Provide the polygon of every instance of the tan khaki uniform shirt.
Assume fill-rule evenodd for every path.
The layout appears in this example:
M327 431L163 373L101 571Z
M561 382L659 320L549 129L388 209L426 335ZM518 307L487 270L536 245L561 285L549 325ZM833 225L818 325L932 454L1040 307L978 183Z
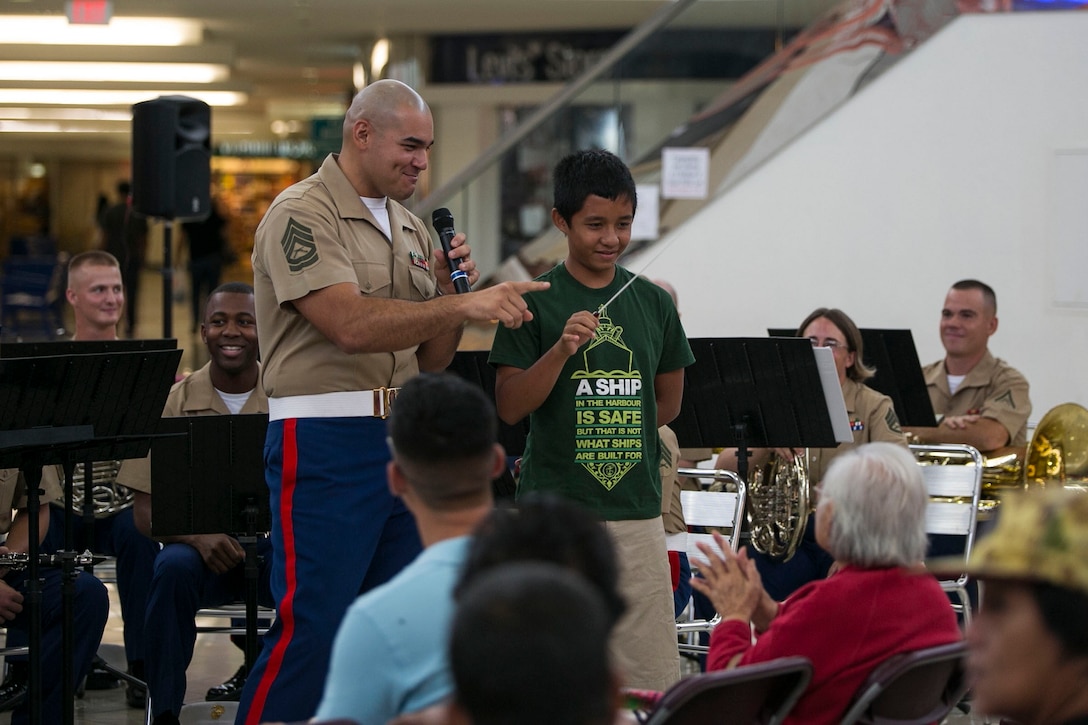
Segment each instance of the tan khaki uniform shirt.
M423 222L393 200L387 201L392 241L387 238L336 162L337 154L331 154L315 174L283 191L274 201L256 231L253 259L256 314L262 359L262 383L265 394L274 398L399 386L418 373L416 346L395 352L345 354L298 313L292 303L314 291L340 283L356 284L365 296L421 301L437 296L433 241Z
M230 411L214 387L210 378L209 363L172 386L165 405L162 417L174 417L220 415L229 415ZM126 460L118 473L117 482L131 489L145 493L151 494L151 463L149 454L146 458ZM267 398L259 384L241 409L240 414L256 414L268 412Z
M861 444L871 442L892 442L907 445L906 437L900 426L891 398L847 377L842 386L842 391L853 435L853 442L841 444L833 448L809 448L809 480L815 484L822 480L831 462L836 456Z
M19 470L13 469L0 469L0 534L5 534L10 530L14 509L25 509L27 505L27 499L25 481ZM42 488L44 492L39 499L40 505L47 505L62 498L62 491L55 478L48 482L43 474Z
M662 501L661 511L666 534L685 533L687 528L682 508L681 490L700 490L700 485L697 479L679 476L677 472L682 460L693 461L705 460L713 455L712 449L680 448L675 433L667 426L660 426L658 432L661 443L660 475L661 479Z
M1024 376L1001 359L995 358L988 350L984 356L967 374L954 395L950 393L944 361L940 360L924 367L923 372L932 406L937 415L949 416L975 414L998 421L1009 433L1009 445L1022 446L1027 445L1027 421L1032 408L1029 396L1029 384Z

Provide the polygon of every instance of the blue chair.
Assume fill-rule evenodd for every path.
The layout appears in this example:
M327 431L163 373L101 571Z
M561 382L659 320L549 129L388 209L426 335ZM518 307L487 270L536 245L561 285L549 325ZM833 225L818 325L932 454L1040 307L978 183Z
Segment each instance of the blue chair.
M63 326L60 313L60 304L63 300L61 286L63 265L58 256L13 256L4 260L0 274L0 302L2 309L0 316L3 325L17 337L24 335L23 318L24 314L37 315L42 336L50 340Z

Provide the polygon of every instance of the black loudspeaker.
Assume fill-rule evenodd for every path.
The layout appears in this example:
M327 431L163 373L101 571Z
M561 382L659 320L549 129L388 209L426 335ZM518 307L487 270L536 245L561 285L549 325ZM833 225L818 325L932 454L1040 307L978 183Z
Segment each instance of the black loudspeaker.
M210 107L202 101L184 96L161 96L155 99L133 105L132 150L132 202L134 212L149 217L184 220L206 218L210 211L210 120Z

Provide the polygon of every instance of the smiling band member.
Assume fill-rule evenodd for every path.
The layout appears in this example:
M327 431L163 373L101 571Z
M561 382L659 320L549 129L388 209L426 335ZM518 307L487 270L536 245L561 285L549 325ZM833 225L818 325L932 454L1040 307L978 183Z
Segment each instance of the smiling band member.
M940 417L935 427L914 427L905 429L921 443L935 444L950 443L969 444L985 453L1006 446L1026 446L1027 421L1031 411L1028 382L1022 374L988 351L988 340L998 329L996 294L990 286L976 280L962 280L952 285L947 294L941 314L940 335L946 357L927 366L923 370L934 412Z
M146 614L147 683L150 691L153 725L177 725L186 692L186 670L192 658L197 635L195 618L199 608L220 606L244 599L246 582L243 569L245 550L236 538L225 533L159 537L164 544L155 561ZM208 297L200 330L211 361L172 387L162 417L252 414L267 413L267 400L259 386L258 340L252 287L245 283L233 282L218 286ZM118 475L118 481L136 491L134 508L137 527L147 536L152 534L150 457L126 462ZM273 603L269 592L270 544L267 538L260 538L256 549L262 560L259 575L259 603L270 608ZM244 664L231 679L209 691L209 699L237 699L247 675Z

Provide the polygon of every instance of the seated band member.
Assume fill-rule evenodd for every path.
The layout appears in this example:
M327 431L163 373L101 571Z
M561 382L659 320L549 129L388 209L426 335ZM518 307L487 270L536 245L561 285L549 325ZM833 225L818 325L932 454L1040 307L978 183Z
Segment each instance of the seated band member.
M901 652L957 641L961 637L956 617L939 583L921 564L926 549L925 514L928 497L920 469L910 452L891 442L861 445L836 457L823 480L815 523L817 541L842 567L826 579L807 584L780 605L761 586L758 571L744 551L735 556L719 535L724 557L701 545L711 564L701 568L704 578L693 578L692 586L710 598L723 620L712 633L707 668L712 670L798 655L808 658L813 664L813 680L785 722L812 724L839 722L855 692L867 675L886 658Z
M89 549L95 553L116 557L117 590L124 627L123 633L128 672L141 681L144 677L144 616L153 563L159 547L139 532L135 525L131 505L96 511L91 528L79 523L74 528L74 538L71 548L78 551ZM111 254L101 250L90 250L73 256L68 265L68 287L65 295L71 306L75 323L74 341L109 341L118 339L117 330L125 304L125 295L119 263ZM43 551L54 552L64 548L64 518L62 501L52 502L53 510L48 534L43 542ZM146 688L130 682L125 687L126 702L131 708L143 710L146 703ZM43 470L43 486L59 486L64 472L61 466L46 466ZM82 465L77 465L74 480L82 483ZM113 677L111 673L105 680L105 687L112 686ZM109 480L110 493L124 493L113 488ZM96 689L89 680L86 689Z
M58 723L62 722L62 588L63 572L57 566L38 569L41 580L41 693L28 692L15 702L11 722L16 725L29 722L29 698L41 697L41 723ZM74 682L78 683L87 675L101 640L109 610L108 594L104 585L95 576L77 571L74 584L72 673ZM23 478L16 469L2 469L0 473L0 510L6 512L0 523L0 533L7 533L6 546L0 546L1 554L29 552L29 534ZM30 617L24 599L27 592L27 570L2 567L0 571L0 622L6 626L9 636L18 631L26 641L29 633ZM39 537L45 539L51 515L49 502L61 496L61 490L47 485L39 507ZM29 662L8 665L20 668L23 681L28 681ZM20 509L13 523L10 513L15 506Z
M972 713L1007 718L1024 725L1060 724L1069 725L1088 723L1088 571L1088 497L1081 492L1053 488L1007 495L1002 503L996 528L974 548L967 569L985 585L982 607L967 631L968 674L973 694Z
M1001 359L994 357L988 348L988 340L998 329L996 294L990 286L976 280L962 280L952 285L947 294L941 314L940 335L946 356L923 369L931 402L939 421L935 427L913 427L906 429L914 441L931 444L953 443L968 444L985 453L1007 446L1023 448L1027 442L1027 421L1032 409L1028 382L1024 376Z
M155 560L145 616L146 671L155 725L178 723L186 688L186 671L192 658L197 635L195 617L200 608L224 605L244 599L246 581L244 575L245 550L235 537L223 533L162 537L164 545ZM208 298L200 330L210 358L209 363L172 387L162 417L267 413L267 398L257 384L259 374L258 349L253 292L249 285L235 282L217 287ZM152 534L150 457L124 463L117 480L137 492L134 507L136 525L147 537ZM269 588L270 543L264 537L258 542L258 553L263 555L259 583L259 601L267 608L274 605ZM245 679L245 664L232 680ZM240 695L240 684L233 688Z
M860 331L852 319L839 309L819 308L808 315L798 328L797 335L811 340L813 346L831 348L854 440L832 448L809 448L807 454L809 479L813 487L821 482L833 459L857 446L869 442L890 442L906 446L906 439L890 398L866 386L864 382L876 373L863 363L863 341ZM756 563L765 588L774 600L783 600L804 584L826 576L834 560L816 542L813 520L810 516L801 542L794 556L787 561L761 554L750 547L748 553ZM716 467L736 470L735 450L726 450L719 456ZM751 470L765 462L771 453L767 448L754 451ZM804 449L778 452L785 457L806 455Z

